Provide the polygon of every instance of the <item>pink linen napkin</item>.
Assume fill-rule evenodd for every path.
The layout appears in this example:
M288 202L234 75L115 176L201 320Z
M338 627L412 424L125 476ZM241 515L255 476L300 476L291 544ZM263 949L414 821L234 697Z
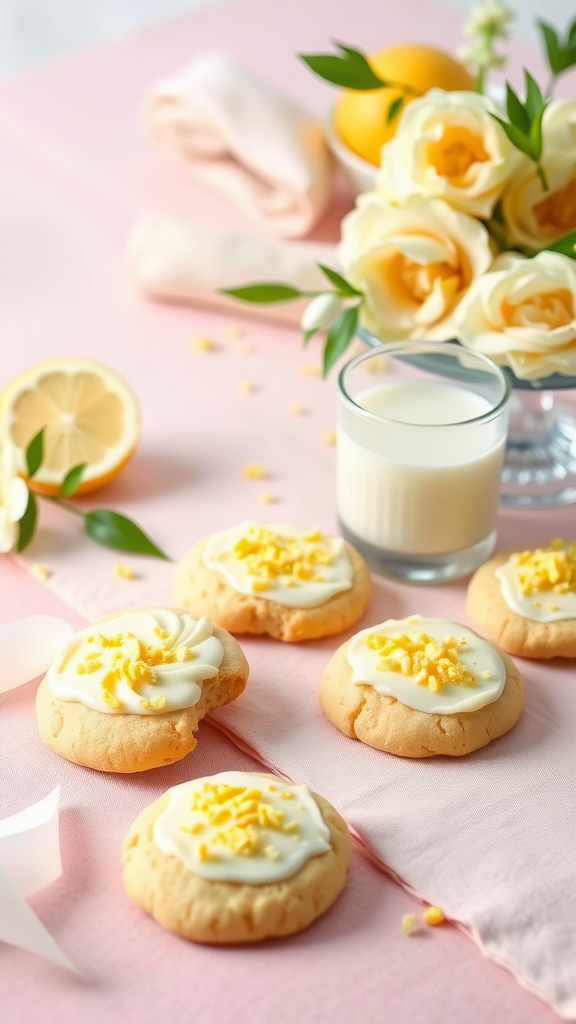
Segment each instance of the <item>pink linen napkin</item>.
M215 51L201 54L173 75L154 84L145 100L145 122L151 138L161 147L181 160L196 179L222 193L271 234L286 237L301 237L307 234L325 211L332 197L334 185L334 162L319 123L294 102L254 76L225 53Z
M316 242L258 239L207 224L181 222L159 215L150 215L139 220L133 228L128 245L129 271L137 287L150 297L233 309L236 314L242 310L269 320L288 323L298 323L305 303L301 301L287 303L243 306L218 293L218 289L254 282L275 280L291 284L303 290L317 290L327 287L326 280L317 266L319 262L333 266L335 249L333 245Z
M470 933L489 957L512 971L523 986L547 1000L567 1019L576 1018L576 833L574 811L576 692L572 665L520 663L526 681L526 709L512 733L465 759L404 760L368 748L341 735L322 715L318 700L319 673L343 637L294 646L241 637L251 668L250 684L240 700L211 719L241 747L290 778L306 782L334 802L366 844L376 862L414 892L439 906ZM334 451L322 443L322 431L333 423L334 389L315 378L301 377L298 338L260 323L251 327L252 356L237 355L234 344L203 357L166 342L169 310L160 310L157 322L148 321L146 345L140 335L122 356L146 413L149 436L122 476L100 499L138 520L176 560L195 539L249 517L315 524L334 529ZM114 576L111 565L119 558L82 538L79 526L57 508L42 508L42 529L23 562L43 561L54 572L48 586L91 619L124 607L171 603L173 565L123 556L137 570L138 578L127 581ZM437 587L415 587L379 580L367 615L357 628L418 611L465 622L465 582ZM526 546L554 535L570 535L573 507L553 511L500 515L500 546ZM258 458L270 472L270 480L256 484L242 479L242 464ZM255 388L249 397L235 393L235 381L248 375ZM103 334L101 358L112 360L116 338ZM261 486L271 491L278 504L265 509L257 502ZM309 415L291 418L287 403L301 399Z

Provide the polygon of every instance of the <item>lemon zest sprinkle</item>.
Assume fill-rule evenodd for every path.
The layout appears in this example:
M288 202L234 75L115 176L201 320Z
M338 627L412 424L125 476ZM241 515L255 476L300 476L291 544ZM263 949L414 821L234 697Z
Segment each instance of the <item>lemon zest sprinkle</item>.
M428 906L423 912L422 916L426 925L431 926L435 926L439 925L445 921L445 915L441 908L437 906Z
M511 561L516 567L518 584L522 593L526 596L545 591L553 591L558 594L576 593L576 541L568 542L556 537L547 547L541 548L529 549L511 556Z
M397 637L390 637L383 634L370 634L366 641L366 647L378 653L377 671L398 673L407 677L412 677L418 685L426 686L433 692L438 692L448 684L452 684L472 687L477 685L477 679L458 658L459 649L466 644L464 638L460 640L453 636L446 636L439 642L423 631L422 633L404 633Z
M403 915L401 922L401 926L403 933L409 936L415 934L418 930L418 925L416 915L411 913Z

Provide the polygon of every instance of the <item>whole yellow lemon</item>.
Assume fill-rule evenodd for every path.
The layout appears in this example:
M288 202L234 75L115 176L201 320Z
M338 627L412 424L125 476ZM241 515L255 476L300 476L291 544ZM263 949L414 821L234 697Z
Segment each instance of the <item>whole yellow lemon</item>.
M474 89L474 81L464 66L448 54L433 47L405 43L380 50L367 58L375 73L385 80L403 83L422 94L435 86L448 91ZM398 115L388 124L388 112L392 104L403 93L394 87L370 91L344 90L336 102L334 114L334 128L345 144L358 155L376 165L380 164L381 146L394 135L398 121ZM409 94L404 101L404 105L415 97Z

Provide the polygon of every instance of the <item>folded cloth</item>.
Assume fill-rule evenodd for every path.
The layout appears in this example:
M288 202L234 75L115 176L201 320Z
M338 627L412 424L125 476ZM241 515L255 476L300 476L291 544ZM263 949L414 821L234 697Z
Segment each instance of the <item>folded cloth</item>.
M160 146L183 160L196 178L223 193L272 234L282 237L301 237L307 234L325 211L332 197L335 177L333 160L319 123L295 103L258 79L224 53L208 52L197 57L174 75L153 85L145 101L145 119L151 137Z
M131 274L137 286L145 293L156 298L240 309L239 303L218 293L217 289L264 281L282 281L304 290L317 290L327 287L327 282L317 266L318 262L335 266L335 246L327 244L299 241L263 240L204 224L179 222L158 215L150 215L136 222L129 241L129 258ZM262 318L285 323L298 323L306 302L299 301L269 305L245 305L245 310Z

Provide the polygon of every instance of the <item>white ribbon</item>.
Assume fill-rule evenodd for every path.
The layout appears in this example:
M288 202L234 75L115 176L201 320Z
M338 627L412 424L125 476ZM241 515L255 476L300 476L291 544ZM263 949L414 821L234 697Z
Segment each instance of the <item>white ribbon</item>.
M60 787L56 787L50 794L36 804L0 821L0 941L37 954L76 973L75 968L26 901L27 896L57 879L62 873L60 854L58 810ZM0 626L0 693L16 688L46 671L56 654L73 633L72 627L64 620L49 616L39 615Z

